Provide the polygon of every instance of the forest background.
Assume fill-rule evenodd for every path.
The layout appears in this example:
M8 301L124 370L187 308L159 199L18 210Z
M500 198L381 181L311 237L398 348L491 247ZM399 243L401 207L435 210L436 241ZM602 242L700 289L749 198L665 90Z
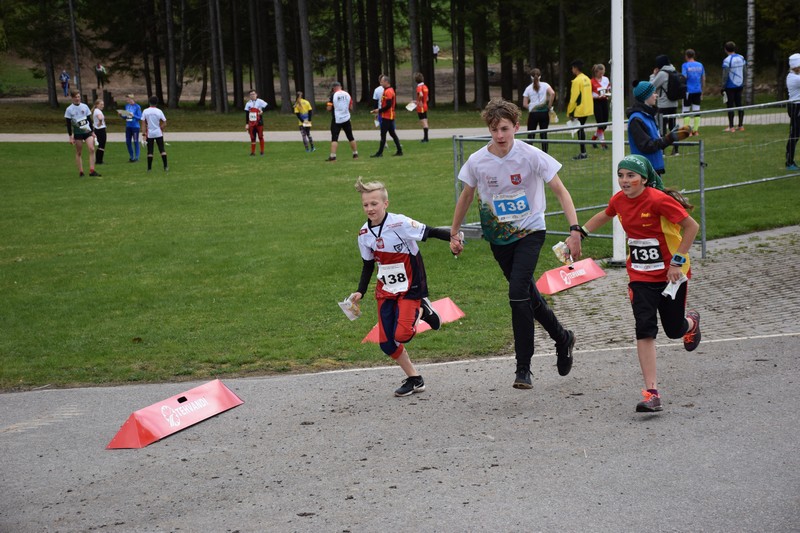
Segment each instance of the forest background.
M238 109L251 86L274 108L288 114L296 89L318 102L327 98L330 81L340 79L356 101L369 106L373 89L381 72L411 87L410 72L422 72L431 92L431 104L476 109L496 94L520 103L530 67L539 67L558 93L562 110L568 95L569 63L578 57L588 65L610 61L610 2L585 2L578 0L489 0L478 3L459 0L117 0L0 0L0 51L29 60L51 107L58 108L58 76L62 68L73 74L79 64L79 86L84 94L95 86L94 65L101 62L115 81L125 77L149 96L155 95L170 108L193 105L223 113ZM625 84L650 75L656 55L667 54L678 67L686 48L694 48L709 72L707 93L718 94L722 44L733 39L747 59L754 77L748 81L747 102L754 102L754 92L770 93L775 101L785 99L786 57L800 49L800 3L790 0L715 0L673 1L640 0L624 2ZM28 90L0 80L0 96L23 96ZM432 53L434 43L442 49L437 60Z

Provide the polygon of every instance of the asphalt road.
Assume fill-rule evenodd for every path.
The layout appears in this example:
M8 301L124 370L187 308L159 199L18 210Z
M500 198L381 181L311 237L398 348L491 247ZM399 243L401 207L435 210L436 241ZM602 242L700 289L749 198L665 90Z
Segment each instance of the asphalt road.
M223 380L246 403L139 450L104 449L130 413L199 385L184 383L35 391L0 395L0 446L4 452L0 475L0 532L106 532L481 531L656 531L783 532L800 530L800 425L792 402L800 393L800 297L793 282L799 271L798 227L709 243L709 258L697 264L690 294L692 305L701 310L704 340L696 352L685 352L680 342L659 338L659 379L666 410L657 414L634 413L642 380L633 345L629 308L624 305L624 274L619 271L556 296L555 310L579 334L574 368L568 377L558 377L552 345L538 341L532 391L512 389L514 362L509 356L421 366L428 390L405 399L391 396L402 375L397 367L313 374ZM587 301L609 305L608 316L587 316L580 306ZM447 324L440 331L423 334L449 335Z

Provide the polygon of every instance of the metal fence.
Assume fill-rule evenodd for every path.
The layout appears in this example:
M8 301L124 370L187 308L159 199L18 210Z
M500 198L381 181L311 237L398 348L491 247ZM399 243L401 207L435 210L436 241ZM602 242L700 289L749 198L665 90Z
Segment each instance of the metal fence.
M678 190L687 195L698 195L698 222L700 226L699 241L703 258L706 254L706 193L717 190L750 185L799 176L800 172L787 172L783 164L785 147L788 135L788 116L785 109L787 101L731 109L738 126L738 112L743 110L745 132L728 133L725 140L708 145L703 138L703 132L711 128L722 128L728 125L727 108L693 113L671 115L681 124L688 118L692 124L695 115L700 118L699 134L675 145L680 156L671 156L672 146L665 151L666 172L663 177L665 185ZM587 141L577 140L574 136L579 128L563 126L547 129L548 140L540 139L541 130L518 132L517 138L540 148L547 142L549 153L564 165L558 174L569 190L578 211L596 212L604 208L613 193L613 182L617 179L610 150L604 150L601 142L590 140L598 124L584 124ZM491 140L491 136L453 136L454 194L457 199L462 187L458 173L468 157ZM473 237L481 236L477 209L467 215L464 230ZM781 164L770 167L756 164L751 156L755 152L773 154ZM588 158L576 160L581 144L585 145ZM546 217L561 217L564 212L550 210L545 213ZM560 206L548 190L548 206ZM718 171L726 165L735 165L735 173ZM567 231L547 230L550 234L567 235ZM610 233L596 236L610 238ZM547 223L552 227L563 227L553 223ZM706 172L710 164L712 172ZM527 138L533 133L534 139Z

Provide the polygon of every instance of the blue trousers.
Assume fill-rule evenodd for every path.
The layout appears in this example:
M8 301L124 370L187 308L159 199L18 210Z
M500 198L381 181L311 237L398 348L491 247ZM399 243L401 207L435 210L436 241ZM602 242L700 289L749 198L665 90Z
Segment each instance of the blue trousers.
M126 128L125 132L127 149L128 149L130 160L138 160L140 153L140 146L139 139L140 129L136 128Z

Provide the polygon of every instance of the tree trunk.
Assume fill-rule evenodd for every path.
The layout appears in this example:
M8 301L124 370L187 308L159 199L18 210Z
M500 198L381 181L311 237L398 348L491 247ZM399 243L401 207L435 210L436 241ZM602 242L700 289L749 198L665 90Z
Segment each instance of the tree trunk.
M747 54L746 59L747 63L745 83L745 104L750 105L754 104L754 82L755 60L756 17L755 16L755 0L747 0Z
M231 23L232 33L231 37L233 46L233 66L232 70L233 76L233 105L234 109L240 109L244 107L243 68L240 48L240 37L242 30L239 24L239 9L237 0L231 0Z
M450 26L453 72L453 104L455 113L459 111L459 100L458 96L459 92L459 88L458 65L459 61L457 52L458 48L458 32L456 22L456 6L457 0L451 0L450 5Z
M257 0L249 0L248 7L251 41L251 66L253 74L253 83L250 88L258 91L262 85L262 72L260 62L261 55L260 36L259 29L260 25L258 24L259 16L257 6Z
M565 74L567 69L566 52L566 24L564 6L563 0L560 0L558 9L559 29L559 58L558 81L558 93L559 97L558 108L563 111L568 104L569 94L566 90L566 83Z
M357 101L356 72L355 52L357 40L356 37L352 0L345 0L345 8L347 24L347 53L348 57L347 76L347 89L350 94L353 101Z
M308 11L307 0L297 0L300 29L300 33L303 61L304 83L304 94L310 101L315 101L314 87L313 64L311 42L308 18Z
M511 17L513 14L507 2L500 1L498 9L499 29L499 35L501 82L501 94L502 98L509 101L513 101L513 73L512 46L511 42L512 36Z
M168 97L167 108L174 109L178 107L178 95L176 69L175 49L174 44L174 28L172 0L165 0L165 20L167 47L167 75Z
M380 75L382 74L380 42L378 31L379 28L378 23L377 2L373 0L367 0L366 4L368 55L369 78L371 82L376 83Z
M488 102L489 98L489 88L487 46L487 14L484 6L476 7L473 13L472 27L473 41L475 99L474 104L477 109L483 109Z
M457 79L458 93L457 97L460 105L466 106L466 23L466 7L463 0L456 0L458 7L457 23L458 43L458 70Z
M219 112L223 111L221 100L221 90L219 81L220 61L218 45L219 40L218 37L217 12L216 5L219 0L208 0L209 12L209 45L211 53L211 98L215 111Z
M366 21L364 4L364 0L357 0L358 20L359 49L360 57L362 96L361 103L370 104L372 92L370 82L371 82L368 63L367 46L367 38ZM377 83L377 79L373 81Z
M280 88L281 96L281 112L286 113L291 112L291 98L289 82L288 64L285 37L285 31L282 0L273 0L277 51L279 63ZM313 95L310 95L310 101L313 101Z
M412 66L412 73L421 72L420 38L419 33L419 16L417 0L408 0L408 12L410 35L411 60Z
M623 86L625 89L624 101L627 103L626 107L632 105L633 98L632 91L628 89L630 83L638 78L638 67L637 54L633 52L637 49L637 41L635 29L635 19L633 9L633 2L628 1L624 5L625 47L626 51L625 58L626 80L623 80ZM615 99L620 98L615 95Z
M342 6L340 0L334 0L334 31L336 36L335 51L335 57L336 79L344 84L346 58L344 57L343 44L343 36L346 36L346 31L343 27L342 10Z
M419 11L420 19L420 31L422 40L421 45L421 66L425 81L429 89L429 105L435 105L435 68L433 54L432 50L433 46L433 35L432 31L433 19L433 14L430 0L420 0L420 7Z
M383 16L385 22L387 39L386 50L387 64L386 68L390 79L395 80L397 75L396 68L397 61L394 42L395 38L394 29L395 25L394 18L394 0L385 0L385 8Z
M220 0L215 0L216 19L218 44L219 69L218 74L218 85L220 89L220 98L221 108L220 112L227 113L229 109L227 87L227 77L225 63L225 58L223 42L222 20L220 8Z

